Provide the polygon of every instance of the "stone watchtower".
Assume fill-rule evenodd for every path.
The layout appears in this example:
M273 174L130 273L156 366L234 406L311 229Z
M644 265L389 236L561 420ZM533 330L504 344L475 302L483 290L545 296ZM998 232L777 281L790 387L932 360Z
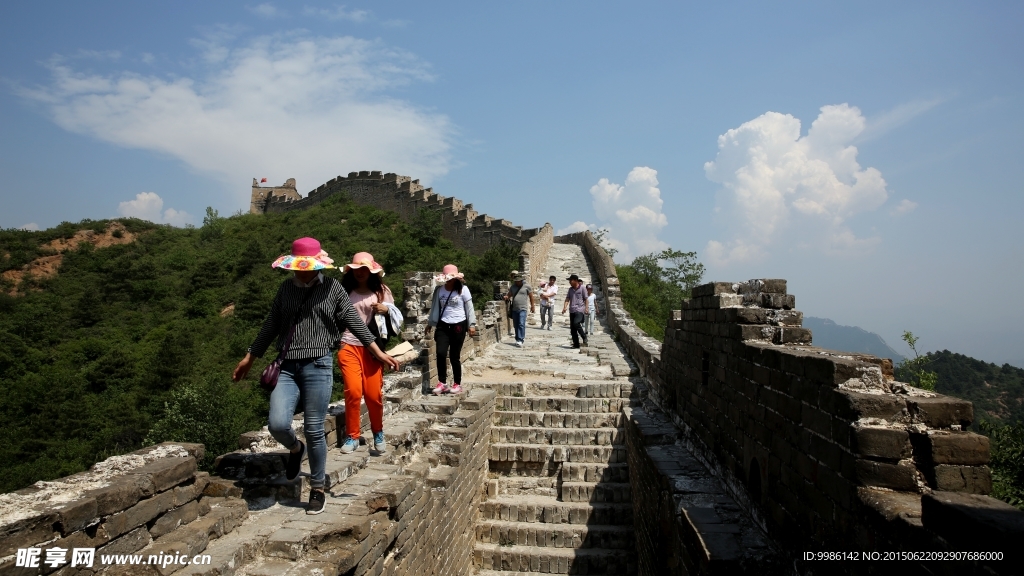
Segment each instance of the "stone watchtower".
M272 197L282 197L293 200L299 200L302 198L297 191L295 178L289 178L282 186L275 186L261 187L256 178L253 178L250 213L257 214L263 214Z

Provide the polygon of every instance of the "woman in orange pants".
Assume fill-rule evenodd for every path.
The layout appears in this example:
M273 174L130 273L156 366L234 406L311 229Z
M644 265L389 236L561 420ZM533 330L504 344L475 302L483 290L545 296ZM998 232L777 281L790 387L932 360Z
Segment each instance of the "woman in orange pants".
M387 447L383 427L382 365L362 343L346 329L341 338L341 346L337 355L344 383L345 401L346 438L340 450L344 453L350 453L358 448L361 435L361 400L366 402L373 434L373 447L379 455L386 453ZM343 267L342 284L360 317L368 324L373 320L375 314L388 314L387 304L395 302L392 293L383 282L384 270L369 253L361 252L354 255L351 263Z

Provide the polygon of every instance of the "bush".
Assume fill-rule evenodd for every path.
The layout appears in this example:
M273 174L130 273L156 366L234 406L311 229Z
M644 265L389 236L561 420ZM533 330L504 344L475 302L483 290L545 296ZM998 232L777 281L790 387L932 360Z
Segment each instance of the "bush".
M624 307L630 314L638 326L653 338L663 342L665 328L673 310L679 309L682 299L690 297L690 292L700 281L704 273L704 266L696 261L696 253L675 251L670 248L658 253L652 253L635 258L630 265L616 267Z
M1011 424L1000 426L987 422L982 422L980 430L990 438L991 459L990 463L993 479L993 487L991 496L1001 499L1019 508L1024 510L1024 422L1018 422Z

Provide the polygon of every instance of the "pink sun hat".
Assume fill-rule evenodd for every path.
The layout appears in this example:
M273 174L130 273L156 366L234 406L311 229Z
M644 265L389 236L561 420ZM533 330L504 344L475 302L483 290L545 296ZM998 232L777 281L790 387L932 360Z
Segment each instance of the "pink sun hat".
M464 274L460 273L456 265L452 264L446 264L443 268L441 273L435 276L435 281L439 283L447 282L448 280L457 279L463 280Z
M272 264L272 268L278 268L296 271L310 271L335 268L332 260L322 248L318 240L310 237L305 237L294 240L291 253L280 256Z
M353 269L367 267L372 274L379 274L380 277L384 277L385 273L383 267L375 261L373 255L367 252L359 252L354 255L351 263L345 265L342 269L342 273L344 274Z

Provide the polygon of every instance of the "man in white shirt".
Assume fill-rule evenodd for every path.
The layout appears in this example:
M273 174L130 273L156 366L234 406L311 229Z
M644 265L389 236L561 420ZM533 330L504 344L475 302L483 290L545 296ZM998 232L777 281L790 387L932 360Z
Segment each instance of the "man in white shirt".
M553 319L553 310L555 298L558 292L558 288L556 284L556 276L550 276L548 282L542 285L540 291L541 304L540 305L540 319L541 329L544 329L545 323L545 313L547 316L547 330L551 330Z

